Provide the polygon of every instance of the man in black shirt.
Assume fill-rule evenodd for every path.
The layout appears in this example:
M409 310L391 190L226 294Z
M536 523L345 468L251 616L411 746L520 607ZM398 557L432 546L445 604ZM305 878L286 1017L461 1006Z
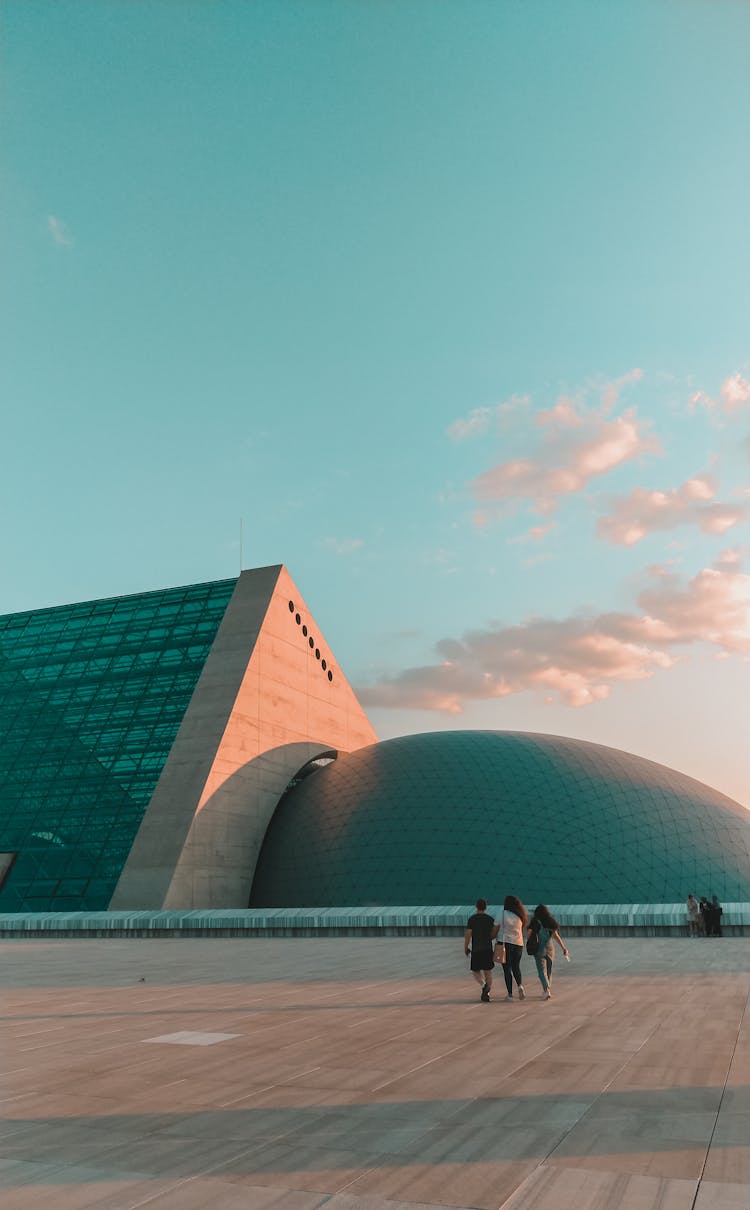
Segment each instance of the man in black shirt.
M493 916L487 914L487 901L481 897L476 903L477 912L468 919L464 940L464 955L470 955L472 975L481 986L481 1001L489 1002L492 983L493 955L493 942L499 931Z

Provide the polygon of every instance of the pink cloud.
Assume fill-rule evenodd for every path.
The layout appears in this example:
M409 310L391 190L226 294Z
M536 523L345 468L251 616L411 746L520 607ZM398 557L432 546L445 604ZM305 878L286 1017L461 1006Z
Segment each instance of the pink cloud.
M727 379L722 385L721 394L725 411L730 412L750 405L750 382L738 373Z
M694 393L690 398L689 407L691 411L698 407L703 407L706 411L715 415L721 411L728 415L746 408L750 408L750 381L737 372L722 383L720 390L720 401L701 390Z
M444 640L436 646L443 662L430 666L409 669L374 686L357 690L364 706L409 707L460 713L466 701L498 698L532 689L555 694L569 706L581 706L607 698L613 681L641 679L651 676L657 668L668 668L674 660L663 651L613 635L596 618L563 620L535 619L524 624L468 633L462 640Z
M709 644L726 653L750 654L750 576L743 573L730 552L685 583L667 567L651 568L651 583L638 597L640 612L604 614L558 620L535 618L521 624L470 631L460 639L443 639L436 647L439 663L409 669L358 691L365 706L430 709L460 714L466 701L499 698L526 691L537 691L547 700L556 698L574 708L605 700L617 683L648 678L673 666L679 657L675 649L699 643Z
M638 604L646 613L645 622L655 621L661 629L661 641L669 645L703 642L710 643L728 652L750 653L750 575L744 574L737 563L728 564L725 554L716 565L703 569L682 588L678 576L671 573L657 575L658 584L640 594Z
M631 383L640 381L643 377L643 371L636 367L620 377L606 384L602 391L602 405L606 411L612 410L616 404L623 387Z
M654 531L671 529L681 525L696 525L705 533L722 534L750 516L750 505L744 502L728 503L715 502L717 486L713 476L702 474L689 479L679 487L665 491L636 488L629 495L616 498L609 514L600 518L597 525L597 531L600 537L613 544L632 546Z
M500 464L476 478L471 485L475 495L480 501L506 501L523 498L532 500L538 512L547 513L554 509L559 498L582 490L594 479L633 459L658 450L658 445L645 424L639 422L632 409L613 419L605 419L601 412L587 413L577 410L571 400L559 400L555 408L537 414L536 422L546 430L534 457L513 459Z
M452 422L447 429L447 433L451 440L457 441L485 434L499 423L515 414L529 408L530 400L527 395L514 394L507 400L496 405L479 407L471 410L467 415Z

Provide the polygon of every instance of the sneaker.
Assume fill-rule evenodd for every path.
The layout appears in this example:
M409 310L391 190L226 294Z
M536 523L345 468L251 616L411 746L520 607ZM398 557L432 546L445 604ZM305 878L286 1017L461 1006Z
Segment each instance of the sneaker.
M521 984L518 988L518 996L520 1000L525 999L526 994L523 986Z
M485 984L482 988L481 997L481 1002L489 1002L490 998L489 992L489 988Z
M506 994L505 998L504 996L505 1001L511 1001L512 1003L513 998L512 994Z
M552 998L552 994L550 989L548 987L543 993L543 999L548 1000Z

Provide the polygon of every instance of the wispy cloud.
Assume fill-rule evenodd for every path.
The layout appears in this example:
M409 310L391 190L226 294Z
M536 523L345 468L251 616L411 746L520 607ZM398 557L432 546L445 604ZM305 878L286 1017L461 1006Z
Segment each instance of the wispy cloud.
M347 538L341 539L329 537L324 539L324 545L335 552L338 556L347 556L353 554L364 546L364 540L361 538Z
M729 415L750 408L750 381L740 373L736 373L722 382L718 399L701 390L694 393L691 397L689 403L690 410L694 410L699 407L714 415L720 414Z
M746 501L716 502L718 487L714 477L704 473L690 478L679 487L666 490L650 490L636 488L628 494L614 499L609 513L598 520L597 534L611 544L632 546L654 531L671 529L684 525L695 525L705 533L721 535L750 516L750 504Z
M614 408L618 401L623 388L628 385L642 380L643 376L642 369L635 367L623 375L606 383L602 389L601 398L604 410L610 410Z
M510 399L495 405L481 407L473 409L464 417L459 418L450 424L446 432L451 440L458 441L482 435L488 433L505 418L530 406L530 399L528 395L513 395Z
M540 543L552 532L558 528L558 524L555 520L545 524L530 527L526 532L509 539L511 544Z
M750 406L750 382L739 373L725 380L721 388L721 395L725 411L732 412L738 409Z
M72 246L73 240L65 223L54 215L49 215L47 219L47 228L54 242L59 245L64 246Z
M679 658L679 649L697 643L711 644L718 652L750 654L750 576L743 573L735 551L727 551L712 567L704 568L687 583L666 566L650 568L650 583L638 597L639 612L602 614L561 619L533 618L521 624L470 631L459 639L446 638L436 645L437 661L431 665L410 668L357 691L365 706L415 708L460 713L468 701L498 698L531 690L575 708L606 699L616 683L644 679L673 666Z
M538 513L552 512L561 497L582 491L593 479L606 474L624 463L660 449L647 423L638 419L634 409L629 409L616 417L608 418L602 407L590 412L569 398L561 398L553 408L537 412L534 424L541 435L531 456L512 459L497 465L475 479L471 486L476 498L483 502L505 502L521 498L530 500Z

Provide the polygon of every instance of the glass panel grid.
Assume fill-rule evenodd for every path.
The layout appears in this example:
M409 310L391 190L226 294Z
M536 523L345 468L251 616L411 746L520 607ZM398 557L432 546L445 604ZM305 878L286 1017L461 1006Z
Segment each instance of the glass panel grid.
M98 910L106 908L193 692L237 580L233 579L187 587L0 616L0 849L18 854L0 891L0 911Z

